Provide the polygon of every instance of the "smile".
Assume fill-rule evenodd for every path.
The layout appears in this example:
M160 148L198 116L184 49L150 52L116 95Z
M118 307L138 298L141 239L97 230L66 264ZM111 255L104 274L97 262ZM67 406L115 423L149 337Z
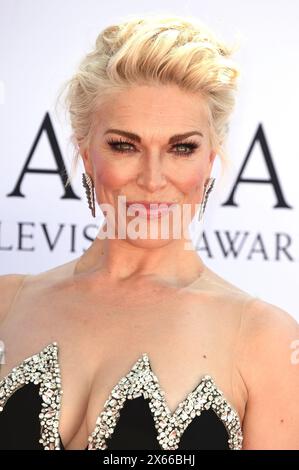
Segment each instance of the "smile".
M177 205L177 203L171 202L148 202L144 201L142 202L127 202L126 205L127 209L130 208L130 215L136 215L136 213L139 217L146 218L160 218L169 212L172 206Z

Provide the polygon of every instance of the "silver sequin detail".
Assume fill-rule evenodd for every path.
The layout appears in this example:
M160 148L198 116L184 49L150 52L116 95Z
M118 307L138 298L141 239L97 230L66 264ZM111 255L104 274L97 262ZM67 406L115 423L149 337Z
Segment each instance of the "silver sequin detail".
M13 368L9 374L0 381L0 413L3 409L6 402L14 392L29 382L36 384L40 384L39 393L42 398L42 408L39 415L41 428L41 436L39 441L45 450L60 450L59 427L59 417L61 398L62 393L60 371L58 359L58 347L56 341L45 347L41 352L25 359L21 364Z
M107 439L111 438L116 426L121 410L127 399L132 399L142 396L149 401L149 406L154 420L157 433L157 438L162 449L169 450L178 449L181 436L195 417L200 415L203 410L211 409L217 414L224 424L228 432L229 437L228 442L230 449L241 450L243 438L238 414L223 396L223 392L219 390L211 376L204 374L199 384L178 406L172 415L167 405L164 392L160 388L159 382L152 370L147 353L143 353L141 358L135 363L129 373L119 381L112 391L105 403L104 408L97 420L95 429L89 438L88 450L107 449Z
M223 392L218 389L212 377L206 374L202 377L199 384L178 406L175 411L171 413L165 400L165 394L161 389L157 378L153 372L147 353L143 353L133 366L127 375L121 378L110 394L104 405L103 410L97 418L95 429L88 438L88 450L94 450L107 449L107 439L111 438L114 431L122 408L127 400L143 396L148 402L155 424L158 442L163 450L174 450L178 448L181 436L195 417L200 415L202 411L212 409L217 414L224 424L229 436L228 442L230 449L238 450L242 448L243 435L238 414L223 396ZM26 359L8 375L0 381L0 413L8 399L17 389L29 382L40 384L39 392L42 397L42 409L39 416L41 425L41 436L40 440L45 450L60 450L59 422L61 399L62 392L60 370L58 358L58 344L54 342L45 347L41 352Z

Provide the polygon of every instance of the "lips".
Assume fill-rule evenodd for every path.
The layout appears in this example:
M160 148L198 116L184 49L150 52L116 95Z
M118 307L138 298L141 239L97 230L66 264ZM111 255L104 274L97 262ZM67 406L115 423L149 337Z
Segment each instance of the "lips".
M128 208L129 206L142 205L147 208L151 208L151 206L154 208L160 205L165 205L169 206L177 203L173 202L155 201L130 201L125 203Z
M126 207L128 208L130 207L133 211L136 210L136 214L141 217L152 218L159 218L163 215L169 212L171 206L177 203L171 202L164 202L160 201L156 202L150 201L152 202L144 201L131 201L126 203Z

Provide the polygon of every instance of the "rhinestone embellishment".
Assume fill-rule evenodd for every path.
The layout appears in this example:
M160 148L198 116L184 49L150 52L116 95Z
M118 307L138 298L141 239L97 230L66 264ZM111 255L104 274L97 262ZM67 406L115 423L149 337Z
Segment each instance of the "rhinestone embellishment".
M212 409L222 421L228 433L228 444L230 449L241 450L243 438L238 412L227 402L222 391L218 389L212 377L208 375L204 375L194 390L188 394L186 399L181 402L172 414L165 400L165 394L161 388L157 377L153 372L147 352L143 354L135 363L127 375L121 378L111 392L105 403L102 411L97 418L95 429L88 438L88 450L94 450L107 449L107 439L111 438L114 431L122 408L127 400L142 396L147 400L154 420L158 441L162 449L169 450L177 450L182 435L195 416L199 416L203 410ZM59 422L62 390L58 353L58 344L54 342L45 347L41 352L26 359L18 366L13 368L11 372L0 381L0 412L2 411L7 400L17 389L30 382L40 385L39 392L42 398L42 408L39 415L41 427L41 435L40 440L45 450L60 450Z
M199 384L178 406L175 411L171 413L165 400L165 393L161 390L157 376L153 373L148 355L144 352L141 358L135 363L128 374L119 381L110 394L104 405L104 409L100 414L96 422L96 427L90 436L88 450L107 449L107 441L112 435L116 426L121 410L127 399L132 399L142 396L149 401L149 406L154 420L157 433L157 438L162 449L169 450L178 449L181 436L195 417L200 415L203 410L212 409L224 423L229 436L228 443L230 449L241 450L243 438L238 414L223 396L223 392L219 390L211 376L204 375Z
M39 441L43 446L45 450L56 450L60 449L59 431L59 415L62 391L61 386L60 368L59 368L57 343L55 342L45 347L41 352L25 359L19 366L13 368L9 374L0 381L0 412L3 411L4 405L11 395L21 387L30 382L40 385L39 389L39 393L42 398L42 408L39 415L41 428L41 436Z

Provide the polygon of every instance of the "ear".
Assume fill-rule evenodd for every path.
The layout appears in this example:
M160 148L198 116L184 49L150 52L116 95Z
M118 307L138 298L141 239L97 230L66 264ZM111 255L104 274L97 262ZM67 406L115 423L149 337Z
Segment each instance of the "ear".
M210 167L213 165L215 158L217 154L218 153L214 150L213 149L210 153L209 157L209 161Z
M81 155L85 170L85 172L89 174L90 175L92 175L93 171L92 170L92 166L89 152L87 148L80 148L80 155Z

